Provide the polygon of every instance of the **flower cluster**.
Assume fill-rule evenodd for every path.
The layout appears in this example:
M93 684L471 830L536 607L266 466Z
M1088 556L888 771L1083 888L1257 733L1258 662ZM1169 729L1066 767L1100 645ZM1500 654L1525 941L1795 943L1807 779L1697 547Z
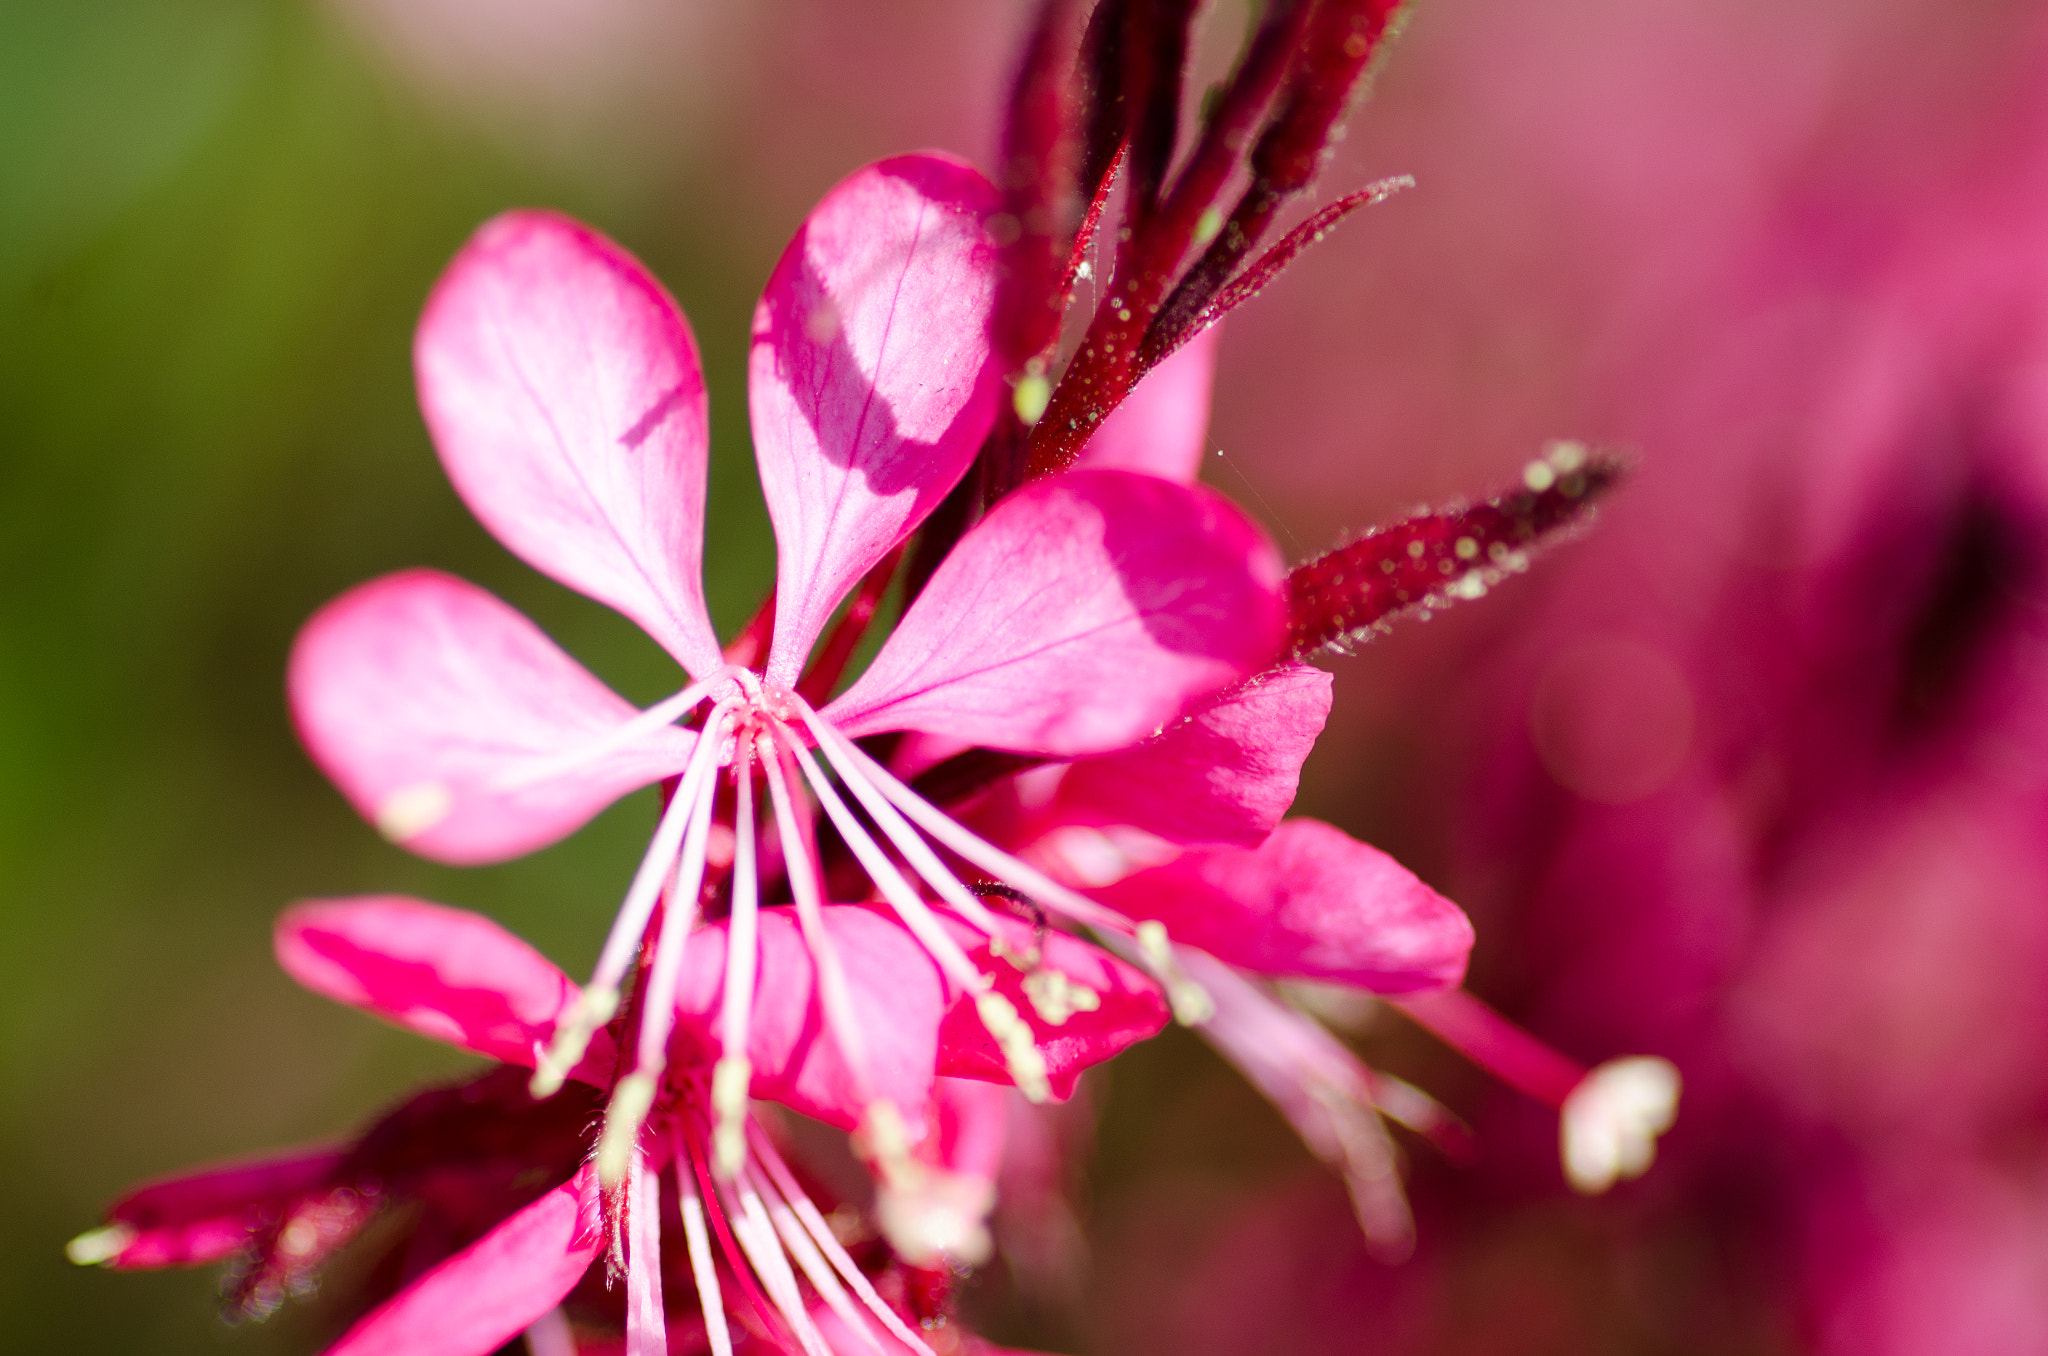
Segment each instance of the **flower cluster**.
M1551 448L1512 494L1372 533L1290 573L1262 530L1196 479L1218 320L1378 187L1339 201L1256 255L1282 207L1303 192L1392 15L1385 3L1271 4L1178 174L1170 175L1190 14L1105 2L1082 31L1073 5L1044 6L1016 87L1000 185L949 156L912 154L860 169L826 195L784 252L756 309L748 374L752 440L780 556L775 593L735 638L719 643L701 589L709 409L691 329L661 285L615 243L557 214L521 210L482 227L428 300L414 350L421 405L445 470L477 518L522 560L636 621L680 666L675 695L636 711L493 595L439 572L410 570L357 587L309 621L290 660L292 714L312 758L386 837L444 863L501 862L563 838L621 795L658 783L664 807L588 983L579 987L482 918L389 896L299 906L279 925L280 958L306 984L506 1066L407 1103L350 1146L186 1178L133 1194L72 1255L131 1267L237 1256L232 1303L267 1309L388 1199L423 1205L400 1281L335 1350L481 1354L526 1328L537 1350L609 1325L636 1356L670 1348L929 1349L905 1318L937 1321L927 1278L984 1257L1005 1084L1032 1102L1069 1096L1081 1071L1179 1018L1236 1061L1346 1177L1369 1236L1399 1255L1412 1233L1382 1114L1438 1136L1451 1122L1424 1094L1370 1070L1271 982L1313 980L1384 994L1563 1113L1567 1167L1588 1190L1643 1169L1677 1092L1665 1065L1636 1061L1587 1074L1456 993L1473 936L1464 914L1383 853L1317 821L1283 818L1330 703L1330 678L1306 657L1368 637L1394 617L1481 596L1582 511L1617 468L1573 443ZM870 1255L857 1258L760 1106L767 1102L847 1130L875 1179ZM1069 308L1119 184L1124 199L1105 296L1052 380ZM893 596L901 617L850 683L850 658ZM585 1280L600 1256L624 1301L598 1301ZM698 1304L686 1321L665 1300L685 1274Z

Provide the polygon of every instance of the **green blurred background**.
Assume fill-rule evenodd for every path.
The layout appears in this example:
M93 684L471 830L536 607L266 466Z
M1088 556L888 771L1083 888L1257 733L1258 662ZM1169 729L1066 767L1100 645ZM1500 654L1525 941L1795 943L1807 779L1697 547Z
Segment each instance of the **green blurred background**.
M366 576L427 563L479 581L517 604L626 694L644 700L671 689L672 664L628 624L546 582L499 549L464 512L437 467L411 397L410 332L423 296L446 259L482 218L513 203L549 203L602 222L663 274L696 322L722 414L716 429L708 588L722 626L742 617L768 582L772 556L738 414L751 292L779 245L748 228L743 206L687 194L622 157L549 170L407 91L330 12L259 0L92 3L0 6L0 941L1 1346L16 1351L308 1350L312 1337L290 1311L258 1329L230 1334L211 1316L212 1272L119 1277L67 1267L60 1250L127 1181L192 1162L341 1132L415 1078L459 1068L460 1058L298 992L269 961L268 920L294 896L401 890L489 910L575 971L586 968L643 841L649 806L635 797L560 848L501 870L454 872L418 862L369 833L298 751L282 703L282 668L295 628L319 603Z

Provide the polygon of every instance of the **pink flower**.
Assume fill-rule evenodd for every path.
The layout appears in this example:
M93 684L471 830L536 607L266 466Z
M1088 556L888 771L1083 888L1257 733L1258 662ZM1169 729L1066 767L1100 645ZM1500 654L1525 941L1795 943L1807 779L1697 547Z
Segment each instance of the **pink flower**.
M877 1339L923 1353L927 1346L877 1286L908 1295L900 1262L871 1248L863 1266L840 1243L766 1126L749 1118L742 1161L722 1180L708 1174L710 1048L699 1040L718 1004L717 965L700 963L682 986L673 1075L645 1116L616 1199L602 1200L588 1148L618 1056L608 1029L596 1032L561 1097L533 1100L524 1077L580 996L576 986L523 942L475 914L393 896L303 903L279 919L279 962L309 988L502 1063L468 1082L415 1095L351 1142L202 1170L143 1186L114 1204L106 1225L73 1241L73 1259L128 1269L233 1261L225 1300L231 1312L260 1317L311 1283L318 1268L382 1211L410 1202L418 1213L367 1298L374 1302L332 1349L334 1356L485 1354L530 1326L625 1330L627 1351L659 1351L670 1327L698 1325L688 1345L730 1350L732 1322L774 1344L792 1339L809 1351L869 1351ZM1006 1090L944 1078L937 1083L940 1133L918 1148L918 1170L944 1189L904 1194L896 1208L924 1208L948 1198L968 1203L943 1224L967 1232L908 1262L927 1267L952 1256L974 1260L974 1239L1001 1138L984 1087L999 1119ZM758 992L750 1055L760 1079L794 1090L793 1103L845 1073L839 1052L816 1032L806 988ZM893 934L872 911L842 906L829 924L852 953L864 935L887 947ZM940 985L934 967L905 940L887 960L898 983ZM662 1297L665 1275L689 1280L701 1320L669 1314ZM587 1279L609 1249L609 1267L627 1279L623 1301ZM682 1225L683 1257L662 1253L662 1219ZM866 990L855 998L865 1012L883 1004ZM764 954L778 953L772 924L764 932Z
M586 228L545 213L514 213L486 225L447 270L422 319L415 353L423 408L450 478L485 525L532 565L633 617L692 677L675 696L637 713L502 603L466 583L421 570L373 581L329 605L305 627L291 665L292 708L308 748L360 810L396 841L446 862L498 861L560 838L626 790L679 779L595 971L535 1074L537 1093L558 1087L617 1004L659 903L666 917L649 966L631 1073L619 1085L600 1173L612 1183L665 1066L676 1004L729 929L734 947L716 1025L717 1168L734 1170L748 1090L843 1120L866 1118L884 1167L920 1136L926 1076L943 991L973 996L971 1026L1002 1061L974 1068L1045 1097L1117 1044L1085 1033L1045 1043L1063 1023L1015 1001L1041 973L1097 995L1125 1038L1157 1028L1157 1013L1105 959L1063 938L1024 945L940 855L941 849L1078 923L1128 932L1132 925L1015 861L946 817L855 742L901 730L1038 758L1071 758L1124 748L1273 657L1283 628L1280 561L1265 537L1218 495L1127 471L1095 470L1031 484L994 507L940 562L866 672L832 702L823 700L909 535L967 470L994 418L1001 381L988 338L995 252L984 231L994 191L964 164L923 154L862 169L826 196L775 269L756 316L749 385L754 441L782 559L764 656L754 629L722 653L704 610L700 579L707 411L693 340L675 305L630 257ZM756 985L782 984L789 963L816 977L817 1006L842 1066L815 1087L778 1086L753 1064ZM859 911L864 941L833 925L812 800L864 873L885 914ZM887 986L883 1014L863 1015L857 991L903 968L868 947L920 950L938 970L930 985ZM805 667L837 606L867 577L846 624Z

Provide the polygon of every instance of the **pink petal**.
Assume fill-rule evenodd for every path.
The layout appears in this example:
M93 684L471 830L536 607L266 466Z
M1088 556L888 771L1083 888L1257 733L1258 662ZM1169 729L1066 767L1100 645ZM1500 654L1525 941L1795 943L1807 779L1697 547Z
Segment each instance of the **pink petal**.
M312 757L364 816L406 847L443 862L475 864L514 857L562 838L621 795L681 770L695 737L671 726L658 727L609 752L538 780L524 779L545 760L586 751L638 713L568 656L522 615L482 589L438 572L415 570L387 576L354 589L318 612L301 631L291 657L287 686L295 723Z
M1453 985L1461 981L1474 933L1465 915L1386 854L1318 820L1287 819L1259 849L1194 849L1167 865L1140 872L1099 892L1102 899L1135 918L1161 920L1175 941L1191 944L1226 962L1258 973L1327 979L1393 994Z
M1075 460L1073 469L1110 468L1146 473L1189 484L1198 478L1205 450L1218 345L1223 327L1212 324L1149 372L1096 429Z
M865 1050L871 1094L892 1100L906 1116L915 1117L930 1096L936 1060L937 1034L948 996L937 967L917 941L894 918L866 905L829 905L821 913L844 972ZM777 1102L841 1128L853 1129L867 1106L840 1048L825 1027L815 965L791 907L770 907L759 915L760 962L749 1033L753 1096ZM710 1065L722 1050L717 1030L724 980L727 925L721 921L691 935L678 988L678 1040L698 1049L673 1055L674 1063L700 1059Z
M697 677L708 676L722 661L702 596L701 567L707 448L706 397L693 335L673 300L633 257L597 232L551 212L505 213L482 226L447 269L425 308L414 346L421 406L448 475L470 509L501 542L534 567L633 618Z
M486 1356L560 1302L579 1281L602 1248L602 1231L584 1217L583 1199L597 1196L588 1168L505 1220L477 1242L434 1267L358 1322L326 1352L326 1356Z
M557 1017L579 994L578 986L533 948L492 921L474 913L398 896L307 901L287 909L275 925L274 946L281 967L306 988L348 1005L367 1010L414 1031L504 1062L531 1068L553 1034ZM575 1075L600 1086L607 1086L615 1058L609 1034L599 1030Z
M1255 846L1271 833L1295 798L1302 764L1323 728L1331 705L1332 676L1313 666L1295 663L1278 667L1207 700L1180 723L1134 748L1074 762L1060 783L1052 813L1066 822L1096 825L1129 824L1173 843Z
M1007 1087L976 1079L941 1077L936 1081L932 1103L934 1131L923 1146L938 1165L954 1172L994 1181L1002 1167L1013 1092Z
M1141 972L1092 945L1062 933L1047 932L1041 942L1041 966L1092 992L1098 1005L1093 1011L1075 1011L1058 1024L1048 1020L1024 988L1025 975L1008 962L994 957L985 939L977 947L965 925L946 919L979 969L993 979L995 991L1007 997L1029 1026L1045 1061L1053 1095L1062 1101L1071 1096L1082 1071L1161 1031L1170 1013L1158 987ZM941 1028L937 1067L942 1075L1008 1084L1011 1080L1004 1056L980 1019L972 998L963 995L954 1001ZM1033 944L1032 927L1017 921L1007 929L1006 946L1015 955Z
M828 716L850 735L911 728L996 748L1059 757L1108 752L1147 737L1203 696L1271 664L1279 654L1283 625L1281 560L1264 534L1226 500L1210 491L1123 471L1086 471L1040 480L1005 499L952 550L861 679L828 708Z
M1001 385L987 330L993 303L996 252L982 225L999 201L993 187L969 166L947 157L923 153L879 162L842 180L812 212L776 266L756 313L749 370L750 411L757 461L779 548L777 608L768 674L792 684L826 619L855 581L920 523L965 471L992 423Z
M295 1199L323 1189L346 1155L344 1148L312 1148L216 1165L148 1183L128 1193L108 1211L109 1222L128 1227L133 1237L109 1263L116 1269L144 1269L205 1264L229 1256L247 1242L255 1229L279 1216Z

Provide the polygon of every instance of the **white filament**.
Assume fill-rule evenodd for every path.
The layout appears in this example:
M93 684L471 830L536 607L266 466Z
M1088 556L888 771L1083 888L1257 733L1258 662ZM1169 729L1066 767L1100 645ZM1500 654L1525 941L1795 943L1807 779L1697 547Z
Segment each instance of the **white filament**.
M883 1356L883 1349L833 1271L774 1186L757 1167L750 1167L746 1175L752 1187L765 1204L768 1216L789 1255L794 1258L820 1296L849 1329L858 1334L875 1356Z
M683 1141L683 1129L680 1121L676 1125L674 1157L680 1212L684 1227L688 1254L713 1356L732 1356L732 1342L724 1311L721 1291L712 1256L703 1203L687 1163L687 1147Z
M801 1189L767 1135L756 1124L751 1139L755 1154L822 1252L866 1306L896 1338L921 1356L934 1356L929 1346L881 1299L868 1278L853 1261L815 1205Z

